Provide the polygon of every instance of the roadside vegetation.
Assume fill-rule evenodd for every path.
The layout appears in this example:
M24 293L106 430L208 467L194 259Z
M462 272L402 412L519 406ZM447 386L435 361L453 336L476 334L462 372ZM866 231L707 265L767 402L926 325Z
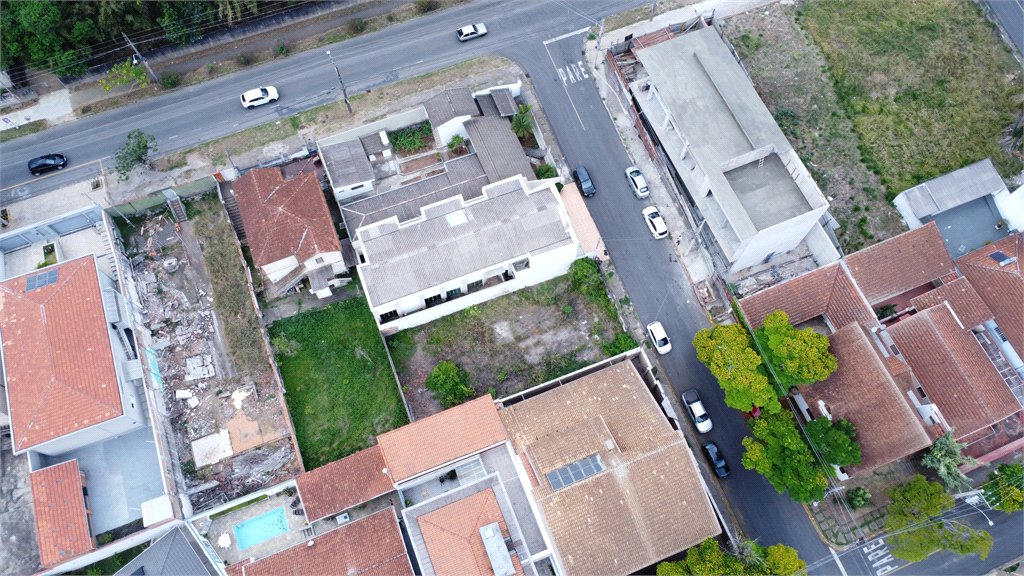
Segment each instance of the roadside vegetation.
M286 401L295 427L297 441L307 470L321 466L375 444L375 436L409 422L382 340L372 314L364 298L353 298L277 321L269 327L277 361L287 393Z
M728 551L724 550L717 540L709 537L699 545L688 549L684 560L662 562L657 565L656 572L659 576L673 576L680 575L708 576L725 574L738 575L793 575L805 573L806 562L800 559L796 550L781 544L765 547L752 540L742 540Z
M0 142L5 142L23 136L40 132L48 128L50 124L48 120L43 119L26 123L21 125L16 128L12 128L0 131Z
M923 475L916 475L911 482L893 488L888 491L891 501L885 523L885 530L891 534L886 539L891 554L895 557L912 562L922 561L932 553L941 550L946 550L962 556L977 553L981 560L985 560L993 543L993 538L987 531L972 529L963 523L942 519L942 513L954 507L954 498L946 493L940 483L927 481Z

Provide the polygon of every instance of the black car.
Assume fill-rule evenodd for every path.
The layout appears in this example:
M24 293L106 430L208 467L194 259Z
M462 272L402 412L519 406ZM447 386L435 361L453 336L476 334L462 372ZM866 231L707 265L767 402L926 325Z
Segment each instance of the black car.
M29 170L34 176L38 176L42 174L50 171L63 169L67 165L67 160L65 156L60 154L50 154L35 158L29 161L28 166Z
M717 476L721 478L728 476L730 469L728 465L717 446L714 442L710 442L703 445L703 450Z
M581 166L574 171L574 178L579 185L583 196L590 197L594 195L596 191L593 183L585 167Z

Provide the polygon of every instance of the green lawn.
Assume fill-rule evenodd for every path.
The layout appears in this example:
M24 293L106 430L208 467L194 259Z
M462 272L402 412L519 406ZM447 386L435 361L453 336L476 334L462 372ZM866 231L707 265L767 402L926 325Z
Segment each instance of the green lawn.
M270 325L271 338L276 348L277 360L287 392L286 399L294 425L305 468L310 470L374 444L374 436L408 423L408 418L382 341L370 310L364 298L353 298L321 309L308 311Z
M837 96L860 137L860 149L865 164L880 175L890 200L898 193L921 182L990 156L1004 177L1020 169L1020 163L997 145L1003 130L1011 127L1020 111L1021 69L975 3L950 0L913 1L867 0L807 2L798 13L801 22L822 51L828 63Z

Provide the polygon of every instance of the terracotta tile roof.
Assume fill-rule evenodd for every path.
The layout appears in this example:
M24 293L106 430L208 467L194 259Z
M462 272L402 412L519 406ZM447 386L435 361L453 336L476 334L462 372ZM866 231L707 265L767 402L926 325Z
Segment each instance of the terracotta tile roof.
M559 554L570 575L627 574L686 549L721 531L683 436L673 430L631 363L624 361L500 410L516 453L526 453L533 462L540 484L531 491L542 509ZM553 492L546 474L565 463L557 451L599 455L606 470ZM611 450L604 444L605 437L613 441Z
M858 322L870 326L878 325L875 315L860 293L842 263L837 262L771 287L741 300L740 305L752 328L762 327L765 316L777 310L784 310L789 316L790 322L795 325L825 314L836 330L852 322Z
M957 266L992 312L999 327L1015 350L1024 356L1024 233L1019 233L978 249L956 260ZM1017 258L1015 262L1002 266L989 256L998 250L1011 258Z
M441 465L507 440L507 435L490 396L483 396L380 435L378 442L393 480L397 483Z
M838 368L826 380L801 388L801 393L815 418L824 414L818 401L823 402L835 421L844 418L854 425L862 453L862 464L848 467L848 473L859 474L915 452L930 445L931 441L924 428L925 424L907 396L907 392L915 393L912 382L902 379L902 386L892 377L868 331L856 323L851 323L829 336L831 351L838 359Z
M11 413L14 448L19 451L120 416L123 412L95 260L89 255L46 268L47 272L57 271L57 282L26 292L26 282L38 272L0 282L0 334L3 340L3 354Z
M52 566L93 550L95 545L89 529L80 473L76 459L30 473L30 480L41 562L43 566Z
M993 314L966 278L961 277L910 300L912 305L919 311L948 302L954 312L966 328L973 328L993 319Z
M946 306L935 306L888 327L888 332L929 398L936 404L949 425L955 428L958 439L997 422L1020 410L1020 405L1000 376L989 358L969 330L964 330Z
M418 517L417 521L435 574L441 576L494 575L479 529L495 522L499 524L503 537L508 538L509 533L492 488L481 491ZM521 567L516 573L523 574Z
M257 168L251 170L234 182L233 186L238 207L255 264L260 267L294 256L300 265L317 254L342 250L316 173L304 173L287 180L283 179L280 168Z
M387 466L378 445L366 449L302 474L295 479L307 518L312 522L347 509L394 490L391 480L382 470Z
M402 538L394 509L389 507L383 510L251 563L243 567L243 576L320 576L382 574L381 567L386 564L388 568L387 573L392 576L412 576L413 572Z
M850 272L867 299L872 305L945 276L954 270L953 264L936 224L932 222L922 227L905 233L848 255L846 259Z
M251 558L246 558L226 567L225 570L228 576L244 576L244 567L252 562Z

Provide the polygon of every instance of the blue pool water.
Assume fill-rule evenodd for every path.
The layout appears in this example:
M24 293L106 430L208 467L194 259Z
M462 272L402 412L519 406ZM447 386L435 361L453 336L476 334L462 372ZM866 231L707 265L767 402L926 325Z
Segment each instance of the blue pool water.
M284 533L289 530L286 513L283 506L235 525L234 529L239 551L265 541L273 537Z

